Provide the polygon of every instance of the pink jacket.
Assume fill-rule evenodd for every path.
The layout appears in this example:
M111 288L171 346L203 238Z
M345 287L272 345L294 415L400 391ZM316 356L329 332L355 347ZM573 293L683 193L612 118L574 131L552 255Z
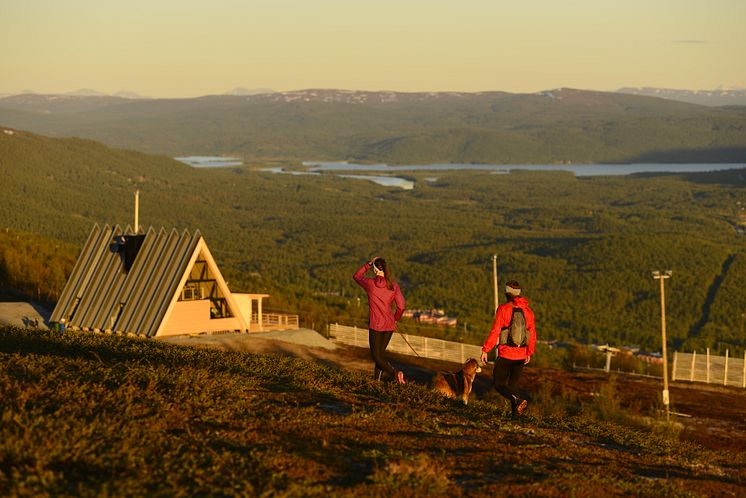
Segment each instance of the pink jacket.
M526 347L516 347L505 344L498 346L498 356L511 360L522 360L533 355L535 351L536 339L535 317L533 312L530 308L528 302L525 298L518 296L510 302L498 306L493 324L489 334L482 347L482 352L490 352L498 342L501 330L509 326L511 321L512 316L513 306L521 308L524 314L526 321L526 326L529 333L529 340Z
M392 289L387 288L385 277L378 277L373 278L364 276L365 272L372 266L367 262L353 274L353 279L366 291L369 304L369 328L378 331L394 331L396 328L396 322L400 320L406 305L406 302L397 283L392 283ZM396 303L396 312L392 310L392 303Z

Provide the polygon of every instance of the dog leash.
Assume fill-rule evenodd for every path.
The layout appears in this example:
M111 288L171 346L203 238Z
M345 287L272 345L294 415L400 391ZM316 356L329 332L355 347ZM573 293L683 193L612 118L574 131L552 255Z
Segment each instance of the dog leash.
M412 346L407 339L405 334L400 331L397 326L396 330L397 334L398 332L402 338L409 347L415 354L417 357L422 358Z
M414 353L417 357L421 359L426 360L427 358L422 357L413 347L409 342L405 334L398 329L398 327L394 330L401 336L404 341ZM443 372L436 368L431 368L434 366L425 360L426 366L435 372ZM451 373L450 371L445 373Z

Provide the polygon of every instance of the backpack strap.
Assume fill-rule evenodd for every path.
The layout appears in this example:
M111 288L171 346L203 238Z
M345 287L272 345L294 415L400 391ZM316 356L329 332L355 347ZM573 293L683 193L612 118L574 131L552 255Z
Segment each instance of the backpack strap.
M507 341L511 323L512 323L512 314L515 307L511 301L505 304L509 304L511 306L511 310L510 314L511 318L507 326L501 328L500 331L497 344L498 346L507 344Z

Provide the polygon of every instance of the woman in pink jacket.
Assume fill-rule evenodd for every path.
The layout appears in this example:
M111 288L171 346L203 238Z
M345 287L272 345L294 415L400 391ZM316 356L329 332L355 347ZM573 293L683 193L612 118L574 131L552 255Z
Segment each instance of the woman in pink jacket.
M369 342L372 358L375 364L374 379L380 380L383 372L388 372L400 385L405 383L403 372L395 369L384 356L385 351L396 328L396 322L400 320L406 305L405 300L397 283L392 281L386 262L383 258L374 257L359 268L353 276L354 281L366 291L369 305ZM365 274L372 267L375 277L366 277ZM391 309L394 303L397 310Z

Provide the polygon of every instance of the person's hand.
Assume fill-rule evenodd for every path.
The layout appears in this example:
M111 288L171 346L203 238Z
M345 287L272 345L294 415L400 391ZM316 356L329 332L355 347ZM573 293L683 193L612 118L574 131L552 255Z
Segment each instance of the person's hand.
M524 361L524 365L528 364L530 362L530 358L532 357L528 356L527 356Z
M481 357L481 362L483 365L487 365L487 352L482 352Z

